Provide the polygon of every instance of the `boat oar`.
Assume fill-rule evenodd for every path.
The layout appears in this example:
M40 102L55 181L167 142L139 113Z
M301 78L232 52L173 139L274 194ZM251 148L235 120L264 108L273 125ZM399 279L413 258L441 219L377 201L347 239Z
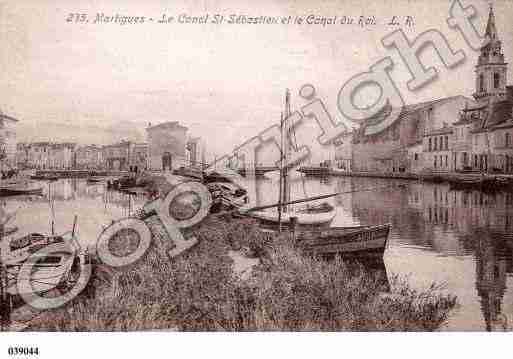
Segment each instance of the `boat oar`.
M306 202L328 198L343 194L372 191L392 188L395 186L386 186L382 187L376 187L364 189L338 192L329 194L312 197L296 200L290 201L286 203L277 203L269 205L260 206L254 207L247 209L240 209L240 213L245 213L262 210L277 207L281 205L285 205L301 203Z

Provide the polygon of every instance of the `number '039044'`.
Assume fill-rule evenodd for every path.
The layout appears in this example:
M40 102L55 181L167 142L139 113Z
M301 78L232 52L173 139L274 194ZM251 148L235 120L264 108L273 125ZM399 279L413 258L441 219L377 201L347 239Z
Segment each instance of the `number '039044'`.
M10 346L12 347L8 347L8 355L11 356L38 356L39 354L39 349L38 347L34 347Z

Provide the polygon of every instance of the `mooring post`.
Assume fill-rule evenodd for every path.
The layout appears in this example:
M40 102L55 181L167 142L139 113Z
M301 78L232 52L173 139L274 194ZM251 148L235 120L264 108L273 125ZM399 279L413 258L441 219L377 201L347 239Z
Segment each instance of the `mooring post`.
M296 240L296 230L298 218L296 217L290 217L290 229L293 241L295 242Z
M9 296L7 292L7 274L2 263L0 266L0 328L2 331L8 329L10 322L10 310L11 305Z

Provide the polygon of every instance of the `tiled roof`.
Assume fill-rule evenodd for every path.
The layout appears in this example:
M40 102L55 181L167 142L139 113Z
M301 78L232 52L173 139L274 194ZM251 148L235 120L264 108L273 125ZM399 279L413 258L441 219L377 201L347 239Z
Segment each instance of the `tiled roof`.
M453 96L414 104L405 105L402 109L401 113L396 120L396 121L405 117L411 114L442 103L464 96L457 95L459 96ZM367 119L366 125L371 125L379 123L385 119L391 112L392 108L390 106L383 109L383 110Z
M162 129L166 128L170 129L175 128L179 129L183 129L187 130L187 127L181 126L178 121L174 121L170 122L166 122L156 125L147 127L146 129L147 131L151 131L157 129Z

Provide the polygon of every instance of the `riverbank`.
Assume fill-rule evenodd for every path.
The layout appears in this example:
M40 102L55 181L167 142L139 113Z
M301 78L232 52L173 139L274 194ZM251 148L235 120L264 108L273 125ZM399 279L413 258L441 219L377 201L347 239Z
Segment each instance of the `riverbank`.
M49 170L36 170L35 173L36 176L55 176L61 178L85 178L91 176L92 172L96 176L100 177L121 176L127 175L130 172L126 171L102 170L59 170L51 169Z
M62 308L45 313L32 322L28 330L59 331L121 331L144 330L219 331L299 331L303 330L340 331L430 331L440 329L456 304L456 298L442 293L434 285L422 292L413 290L407 283L392 275L389 281L383 271L368 270L361 266L351 266L339 260L328 262L302 256L287 236L279 236L262 233L252 222L211 216L192 232L200 242L184 254L169 261L166 254L170 245L161 223L154 217L147 219L153 235L153 245L143 259L129 268L117 271L96 267L94 279L88 291ZM234 252L249 263L241 276L240 263L233 263ZM114 238L113 247L126 251L128 246L122 238Z
M466 186L483 186L491 189L495 188L499 189L510 188L513 184L513 175L503 174L492 174L476 172L463 173L457 172L425 172L420 174L403 172L381 172L359 171L346 171L335 169L330 169L329 175L334 176L361 177L391 179L414 180L420 180L428 182L446 182L457 185Z

